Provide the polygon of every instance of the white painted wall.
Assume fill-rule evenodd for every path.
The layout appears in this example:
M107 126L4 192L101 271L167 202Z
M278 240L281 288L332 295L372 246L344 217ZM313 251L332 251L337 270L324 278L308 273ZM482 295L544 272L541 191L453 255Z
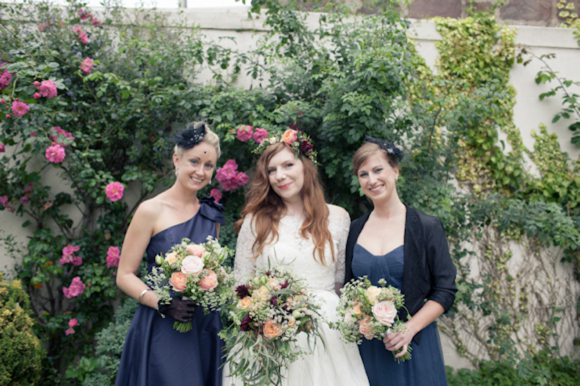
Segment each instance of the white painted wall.
M532 149L534 141L530 134L530 130L537 129L540 123L546 124L549 132L554 132L559 135L561 148L574 160L580 158L580 150L569 142L571 137L566 125L571 122L561 121L555 125L551 124L552 118L562 105L559 97L539 102L538 95L550 89L549 85L536 85L534 78L541 66L539 62L535 61L526 67L516 63L510 73L511 81L517 92L517 100L514 113L515 124L521 131L524 144ZM255 47L257 39L264 33L263 17L255 16L250 20L245 8L210 8L208 9L191 9L183 10L188 20L193 24L200 26L202 32L208 40L217 41L222 36L233 36L237 43L223 43L241 50L248 50ZM522 26L514 26L518 31L516 43L539 55L546 53L555 53L557 58L550 61L552 68L565 78L580 80L578 69L580 62L580 49L573 37L572 30L568 29ZM437 59L436 42L441 39L432 21L420 20L414 21L410 32L416 43L418 51L425 59L428 65L434 70ZM21 227L21 219L5 211L0 211L0 230L14 235L23 244L31 234ZM446 363L454 367L469 367L469 363L457 355L449 341L442 336ZM0 269L6 272L13 268L13 260L8 257L5 250L0 246ZM237 80L236 85L246 88L259 86L257 82L242 74ZM318 14L312 13L307 16L310 27L315 28L318 22ZM162 9L158 10L170 18L177 18L177 9ZM211 73L205 70L202 74L202 81L211 81Z

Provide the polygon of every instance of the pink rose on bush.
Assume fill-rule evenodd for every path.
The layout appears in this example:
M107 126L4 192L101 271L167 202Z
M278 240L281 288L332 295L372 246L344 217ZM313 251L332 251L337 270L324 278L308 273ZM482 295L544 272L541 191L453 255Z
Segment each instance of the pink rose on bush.
M9 202L9 197L5 195L6 196L1 196L0 199L0 203L5 207L6 207L8 202Z
M78 256L74 256L73 258L72 256L72 260L71 262L73 266L78 266L82 265L82 258Z
M73 319L69 320L68 324L70 328L76 327L78 324L78 320L75 318L71 318Z
M69 287L63 287L63 292L65 296L66 297L70 299L71 298L76 297L80 295L84 292L86 286L84 284L79 276L76 276L72 281Z
M103 23L98 18L94 17L92 17L91 20L92 22L94 27L101 27Z
M26 103L18 101L14 101L12 104L12 110L15 116L22 116L26 114L30 109L30 108Z
M269 135L267 130L262 128L257 128L259 129L256 129L253 135L253 138L256 143L260 144L263 140L267 138L268 136Z
M106 195L110 200L114 202L120 200L123 196L124 190L124 186L119 182L112 182L107 185L105 191Z
M246 173L242 172L238 172L235 178L238 184L238 186L242 186L248 183L249 182L249 178Z
M186 275L197 275L202 272L204 265L203 260L197 256L189 255L183 259L181 268L181 272Z
M359 328L360 333L363 334L363 335L366 339L371 340L374 338L374 330L370 324L371 320L370 316L366 315L365 318L360 321Z
M0 143L0 153L6 152L5 151L5 145L2 143Z
M66 146L66 145L63 141L59 141L59 136L61 136L65 138L66 139L71 139L71 142L74 141L74 137L71 133L64 130L60 127L56 126L57 127L51 127L50 130L52 134L49 135L52 141L62 146Z
M86 11L82 9L80 9L79 12L79 17L81 20L85 20L92 16L89 11Z
M62 255L65 256L72 256L74 253L79 251L80 249L80 247L79 246L71 245L66 245L62 250Z
M238 127L236 137L239 141L245 142L251 139L253 134L252 127L252 126L243 125Z
M3 70L0 76L0 91L8 87L11 81L12 76L13 74L5 70Z
M397 314L397 310L394 303L391 301L383 301L375 304L372 308L372 312L375 318L384 326L391 327L395 320Z
M219 203L222 197L222 193L219 189L215 188L210 191L210 196L213 197L216 203Z
M234 190L247 183L249 179L245 173L237 171L238 166L235 160L231 159L225 163L223 167L219 168L216 172L216 178L222 186L223 190L227 191Z
M50 162L55 163L59 163L63 161L66 155L65 150L61 145L57 144L53 144L53 145L47 148L45 154L45 156Z
M82 31L78 36L79 39L82 44L88 44L90 41L86 33L87 32Z
M95 64L95 61L91 58L85 58L81 63L80 68L82 72L86 74L90 74L92 70L92 68Z
M39 87L39 93L43 96L45 97L52 98L57 96L57 87L55 83L53 81L49 80L44 80L46 81L42 81Z
M29 197L25 195L20 198L20 202L24 205L26 205L29 201Z
M35 92L33 95L34 100L35 99L38 99L42 97L42 96L39 92Z
M201 290L211 290L218 286L218 281L217 276L215 272L211 270L205 270L204 273L205 273L204 277L200 280L199 285Z
M120 259L120 250L118 247L112 246L108 248L106 260L106 266L107 268L111 268L118 267Z
M75 333L75 332L73 328L69 328L65 331L65 335L67 335L67 336Z

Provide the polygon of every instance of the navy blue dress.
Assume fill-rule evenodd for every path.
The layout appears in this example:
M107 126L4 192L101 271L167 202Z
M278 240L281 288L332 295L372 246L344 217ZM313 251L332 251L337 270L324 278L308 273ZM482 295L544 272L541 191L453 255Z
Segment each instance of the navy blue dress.
M173 329L174 319L167 316L163 319L157 311L147 306L140 305L137 310L131 323L125 343L115 384L117 386L157 386L162 385L191 386L222 386L222 351L223 343L217 334L222 328L219 312L215 311L206 315L202 309L198 308L192 323L192 329L184 334ZM208 235L216 237L216 222L224 223L221 206L208 199L200 199L201 206L197 214L189 220L166 229L153 236L147 248L147 263L149 273L155 264L155 256L160 253L165 253L174 245L180 243L185 236L195 243L205 242Z
M412 341L411 359L400 363L396 362L392 353L386 349L383 342L376 339L372 340L363 339L359 349L368 378L371 386L401 385L416 386L439 386L447 385L442 351L436 323L433 322L423 330L419 346ZM402 285L404 262L404 250L402 245L383 256L374 256L363 247L357 244L354 247L352 270L355 277L367 276L373 285L378 285L378 281L383 278L387 281L387 285L391 285L401 290Z

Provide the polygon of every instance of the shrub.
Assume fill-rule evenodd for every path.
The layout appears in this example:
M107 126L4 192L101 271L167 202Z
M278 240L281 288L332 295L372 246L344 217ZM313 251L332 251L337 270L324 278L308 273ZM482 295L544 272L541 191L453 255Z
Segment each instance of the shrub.
M42 372L42 360L47 355L38 337L34 334L33 327L34 322L30 315L30 304L29 297L23 289L20 280L13 280L10 284L4 281L4 273L0 271L0 353L0 385L33 385L39 382Z

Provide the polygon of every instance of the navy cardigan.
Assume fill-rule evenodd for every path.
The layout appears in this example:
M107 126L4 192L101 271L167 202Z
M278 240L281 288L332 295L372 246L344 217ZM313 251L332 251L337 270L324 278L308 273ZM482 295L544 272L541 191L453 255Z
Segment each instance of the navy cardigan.
M450 308L454 301L457 289L455 283L456 269L451 259L442 222L436 217L430 216L407 207L404 237L404 262L402 292L405 296L405 305L411 316L420 310L427 299L435 301L442 305L446 313ZM346 249L346 264L345 283L354 278L352 270L352 263L354 247L363 228L368 219L371 211L351 223ZM419 344L422 332L418 332L412 340ZM402 320L406 320L406 314L403 309Z

